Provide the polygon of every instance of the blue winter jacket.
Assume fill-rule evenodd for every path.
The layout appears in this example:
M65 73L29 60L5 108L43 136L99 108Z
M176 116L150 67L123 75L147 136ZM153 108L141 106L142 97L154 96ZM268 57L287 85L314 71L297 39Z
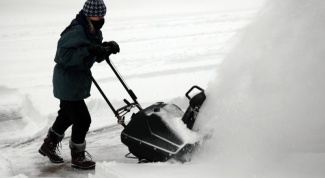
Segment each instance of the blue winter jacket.
M53 79L53 89L55 97L61 100L75 101L84 99L90 96L90 92L92 81L88 74L85 70L84 64L84 60L86 56L90 55L87 49L91 45L101 44L103 39L102 34L100 30L93 34L89 31L86 18L82 12L82 10L66 29L62 32L61 37L58 42L57 47L56 55L54 60L56 64L54 68ZM87 70L91 68L96 60L96 58L92 58L86 66Z

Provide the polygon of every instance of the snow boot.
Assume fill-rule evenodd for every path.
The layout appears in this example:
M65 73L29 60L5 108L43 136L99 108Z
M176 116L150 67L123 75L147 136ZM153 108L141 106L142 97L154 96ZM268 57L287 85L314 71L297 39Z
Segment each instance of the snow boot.
M69 144L71 151L71 156L72 158L71 163L71 167L75 168L76 169L80 169L84 170L95 169L96 163L92 161L91 156L86 150L85 152L86 144L86 140L84 143L80 144L77 144L73 143L70 139L70 144Z
M61 148L61 142L64 136L65 135L60 135L55 132L54 132L52 128L50 128L48 132L48 134L38 152L44 156L47 156L50 160L51 162L56 163L64 163L63 158L58 155L60 153L59 148Z

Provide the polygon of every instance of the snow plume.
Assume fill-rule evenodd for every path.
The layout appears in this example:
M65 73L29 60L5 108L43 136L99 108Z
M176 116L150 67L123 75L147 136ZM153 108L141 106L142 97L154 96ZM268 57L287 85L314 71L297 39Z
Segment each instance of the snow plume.
M226 58L218 71L218 77L211 82L207 90L207 100L203 107L198 119L198 127L213 127L214 132L213 141L205 145L204 152L197 159L208 160L216 164L216 174L230 177L323 177L325 173L323 167L325 163L325 68L325 38L324 34L325 28L325 1L319 0L271 0L262 10L255 21L244 30L238 43Z
M174 133L178 138L182 139L183 143L188 143L192 144L196 143L199 139L199 137L197 133L190 130L187 127L182 120L182 116L184 115L184 112L179 109L177 105L165 103L167 104L164 107L160 108L160 112L155 112L151 110L145 114L148 116L152 114L158 115ZM161 104L159 102L155 104Z

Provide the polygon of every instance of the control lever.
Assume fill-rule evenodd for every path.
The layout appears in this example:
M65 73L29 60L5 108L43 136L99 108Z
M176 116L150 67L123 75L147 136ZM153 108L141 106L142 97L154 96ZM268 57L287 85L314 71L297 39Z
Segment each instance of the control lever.
M132 106L130 105L132 104L125 99L123 100L128 106Z

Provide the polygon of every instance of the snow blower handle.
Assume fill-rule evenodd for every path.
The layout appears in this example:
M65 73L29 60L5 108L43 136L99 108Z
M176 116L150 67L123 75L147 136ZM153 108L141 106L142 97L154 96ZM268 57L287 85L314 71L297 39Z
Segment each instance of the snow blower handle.
M86 67L88 63L95 55L90 55L86 57L85 56L84 63L84 68L85 72L89 75L92 81L97 88L100 93L113 112L116 118L117 118L117 122L123 126L125 129L126 125L124 122L125 116L120 114L118 110L117 109L116 111L114 107L108 99L105 94L102 90L100 86L98 84L94 77L93 77L91 72L89 68Z
M190 100L192 99L189 95L192 91L192 90L196 88L197 89L201 91L201 92L205 91L203 89L197 86L192 86L194 87L191 87L189 91L184 95Z
M109 54L106 58L107 59L105 59L108 64L111 68L116 76L119 80L127 92L134 102L135 103L131 103L133 104L140 110L142 110L142 108L140 104L138 103L137 98L137 97L132 90L128 87L126 83L111 61L110 61L109 57L110 53L110 47L105 47L105 48Z
M126 103L126 106L124 106L116 110L119 116L123 116L129 112L130 112L131 109L136 106L136 103L129 103L126 99L122 100Z
M142 108L138 102L137 103L137 98L136 96L131 89L127 86L125 82L115 67L111 62L109 58L109 57L112 53L111 51L111 47L107 46L105 47L104 47L107 53L105 59L115 74L126 90L134 102L132 103L128 102L125 98L124 101L126 104L126 106L124 106L115 111L115 109L102 90L92 75L90 70L91 69L87 68L87 64L96 56L94 54L90 54L90 55L84 58L84 69L87 74L88 74L95 85L105 100L115 115L118 121L118 123L125 127L126 127L125 122L124 124L125 116L132 108L136 106L139 110L142 110Z

